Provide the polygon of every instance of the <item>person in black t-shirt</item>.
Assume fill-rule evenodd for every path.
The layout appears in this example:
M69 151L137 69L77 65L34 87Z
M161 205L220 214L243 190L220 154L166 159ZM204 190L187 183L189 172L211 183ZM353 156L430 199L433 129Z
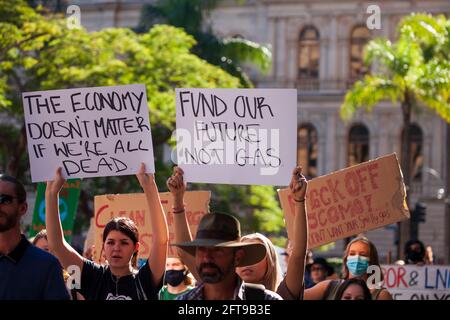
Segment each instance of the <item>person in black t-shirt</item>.
M168 247L168 227L153 174L145 174L145 164L142 164L139 171L136 175L145 193L150 213L149 217L153 228L152 244L149 257L145 264L138 271L135 264L140 244L137 227L131 219L122 217L113 219L106 225L103 234L103 245L101 249L108 263L107 265L100 265L84 258L64 240L58 211L58 195L65 181L61 174L61 168L57 169L55 180L47 182L46 197L46 225L50 250L56 255L65 268L76 266L81 270L80 293L88 300L138 300L157 299L157 294L162 286Z

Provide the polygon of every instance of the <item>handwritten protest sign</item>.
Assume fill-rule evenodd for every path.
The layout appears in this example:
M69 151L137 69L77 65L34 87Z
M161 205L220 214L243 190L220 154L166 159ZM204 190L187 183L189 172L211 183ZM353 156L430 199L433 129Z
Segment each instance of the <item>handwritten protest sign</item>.
M72 238L74 222L79 200L81 179L70 179L65 182L59 194L59 209L61 222L65 239L69 243L71 242ZM44 183L38 183L37 192L34 209L32 223L29 236L31 237L35 236L41 230L46 228L45 216L46 212L45 196L46 184Z
M139 240L141 244L138 256L140 263L148 258L150 252L152 237L152 227L150 221L150 216L146 199L143 193L137 194L128 194L106 195L96 196L94 201L95 205L94 229L95 231L95 255L94 259L99 262L102 262L101 250L103 242L102 236L104 227L112 218L122 216L128 217L134 221L139 231ZM191 231L194 235L202 216L208 212L209 202L211 195L210 191L186 191L184 199L186 206L186 214ZM167 219L169 230L169 242L174 242L175 236L173 227L172 198L169 192L164 193L160 193L161 202ZM176 248L169 246L169 255L176 255Z
M78 178L136 174L141 162L145 162L147 172L154 172L154 167L151 132L149 121L145 85L127 85L123 86L83 88L32 92L22 93L32 180L34 182L44 181L53 179L57 167L61 167L64 178Z
M427 265L423 266L409 265L381 265L384 277L383 286L389 291L395 300L450 300L450 266L446 265Z
M291 89L176 89L177 127L176 133L177 145L177 163L185 171L185 180L189 182L219 183L232 184L287 185L292 171L296 164L297 90Z
M402 176L396 154L386 156L319 177L309 181L306 199L309 237L308 236L308 248L313 248L327 243L409 218L409 213L405 200L405 189ZM292 235L295 204L288 189L283 189L278 191L286 222L288 235Z

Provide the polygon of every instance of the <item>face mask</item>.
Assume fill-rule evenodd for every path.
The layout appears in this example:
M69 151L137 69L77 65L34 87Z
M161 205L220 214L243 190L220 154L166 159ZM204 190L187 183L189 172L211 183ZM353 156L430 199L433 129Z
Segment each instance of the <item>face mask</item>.
M174 287L175 287L181 284L183 281L185 277L185 270L167 270L165 273L165 279L168 284Z
M369 264L369 258L357 255L353 256L349 256L348 255L346 264L348 269L351 274L355 276L359 276L363 275L367 271Z
M409 260L414 263L421 262L423 261L423 254L419 252L415 251L412 251L407 254L407 260Z

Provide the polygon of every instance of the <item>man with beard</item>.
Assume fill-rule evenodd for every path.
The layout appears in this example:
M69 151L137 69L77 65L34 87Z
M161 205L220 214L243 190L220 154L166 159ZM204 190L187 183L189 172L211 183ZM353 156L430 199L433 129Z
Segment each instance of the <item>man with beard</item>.
M21 232L20 227L20 219L27 211L28 205L26 201L26 192L23 185L19 181L12 177L0 173L0 300L23 300L60 299L69 300L69 295L64 282L63 277L62 269L57 259L50 254L32 245Z
M277 293L267 290L244 284L235 271L235 268L256 264L266 256L266 248L261 242L241 242L240 224L237 219L227 214L215 213L204 215L201 220L194 241L173 244L195 258L196 271L202 282L195 288L187 293L177 297L177 300L246 300L250 299L273 300L278 300L282 299ZM175 221L175 233L177 233L176 227L181 225Z

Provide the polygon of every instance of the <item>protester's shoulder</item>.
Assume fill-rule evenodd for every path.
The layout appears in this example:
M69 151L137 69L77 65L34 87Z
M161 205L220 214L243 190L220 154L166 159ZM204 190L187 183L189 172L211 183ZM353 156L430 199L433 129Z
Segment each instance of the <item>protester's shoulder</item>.
M323 299L327 290L331 284L337 284L339 280L325 280L318 283L314 286L310 288L304 290L304 300L319 300Z
M199 286L186 291L182 294L176 297L175 300L198 300L201 296L201 287Z
M59 265L59 262L57 258L53 255L48 252L45 251L30 244L25 252L25 256L27 260L31 263L31 266L35 265L33 266L40 265L38 266L47 265L52 265L56 264Z
M280 295L284 300L302 300L303 298L303 288L298 294L298 295L293 294L289 289L286 283L286 278L284 278L280 283L277 288L276 293Z
M265 294L264 300L283 300L283 299L278 293L265 289L264 292L264 296Z
M107 271L108 269L108 267L104 265L101 265L90 260L86 259L84 259L83 262L83 273L86 272L92 271L95 272L100 272L102 273Z

